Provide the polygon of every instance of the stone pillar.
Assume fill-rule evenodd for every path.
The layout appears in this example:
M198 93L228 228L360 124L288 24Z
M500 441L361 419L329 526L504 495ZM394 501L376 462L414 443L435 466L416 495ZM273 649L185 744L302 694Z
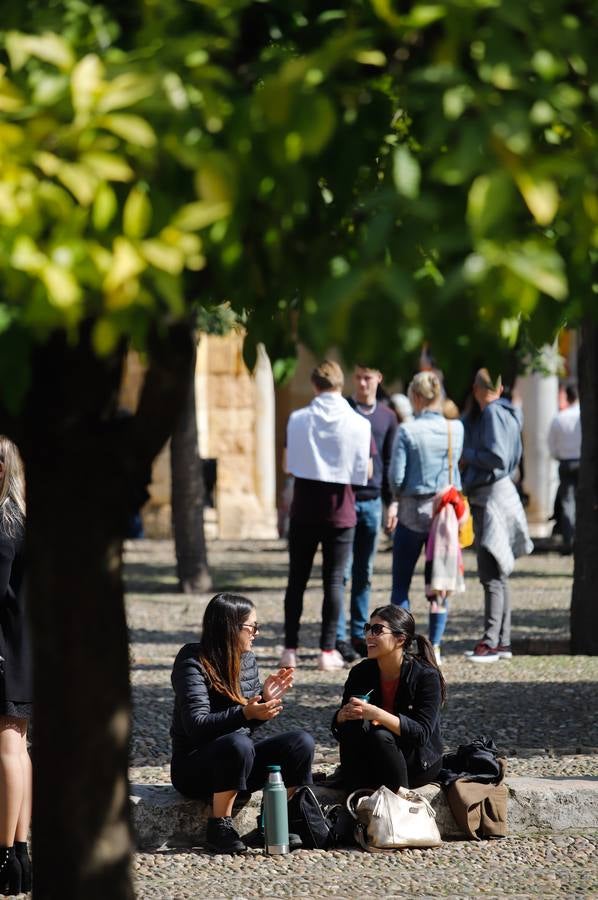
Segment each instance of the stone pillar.
M276 508L276 460L275 437L275 394L273 374L269 358L264 345L259 343L257 349L257 359L254 371L256 413L255 426L255 457L256 491L258 499L265 513L274 513Z
M547 521L552 514L555 495L558 484L558 465L549 454L547 439L550 424L558 409L558 379L556 375L546 376L536 373L519 378L517 385L521 395L524 418L523 438L524 452L524 489L529 495L529 504L527 514L532 532L537 538L551 534L552 524Z

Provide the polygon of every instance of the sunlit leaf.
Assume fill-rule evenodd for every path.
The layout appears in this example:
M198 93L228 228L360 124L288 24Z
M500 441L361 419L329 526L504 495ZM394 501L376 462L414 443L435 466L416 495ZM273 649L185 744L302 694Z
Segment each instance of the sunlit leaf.
M172 221L173 226L183 231L193 231L201 229L228 216L231 211L230 206L227 202L211 203L198 201L193 203L187 204L182 207L175 216Z
M80 204L84 206L89 206L93 201L98 184L98 179L93 172L85 166L75 163L60 162L56 174L57 177L61 182L75 197Z
M177 248L157 239L143 241L141 245L141 250L147 262L155 267L172 275L178 274L183 270L185 261L183 253Z
M136 184L130 191L124 206L123 213L123 228L124 234L128 237L136 239L144 237L147 233L151 222L152 212L151 204L145 189Z
M126 160L122 157L115 154L100 152L89 152L81 155L81 161L87 167L100 179L104 179L109 181L126 182L133 178L134 172Z
M516 175L517 184L528 207L538 224L545 226L552 222L558 210L560 198L556 184L552 180L536 178L527 172L522 172Z
M146 266L145 261L131 242L123 237L116 237L113 246L113 254L110 268L104 281L104 290L110 292L121 286L126 281L134 278L142 272Z
M71 73L71 91L74 108L79 112L89 111L100 97L104 74L104 67L98 56L94 54L88 54L79 61Z
M99 119L98 124L132 144L148 148L154 146L156 142L156 136L154 131L147 121L140 116L128 114L114 114L104 116Z
M419 193L421 175L421 171L419 163L406 146L401 146L395 150L393 158L393 172L394 182L398 192L404 196L413 199L417 197Z
M39 249L31 237L27 235L21 234L15 239L12 251L11 260L11 264L14 268L25 272L34 273L39 272L42 266L47 262L47 258Z
M92 221L95 229L99 231L103 231L109 226L117 212L118 204L115 192L110 185L104 182L99 186L94 200L92 212Z
M40 35L32 35L14 31L6 33L5 42L6 49L10 59L12 68L18 71L24 66L31 57L36 57L46 62L50 63L63 70L69 70L73 66L75 59L72 49L66 41L59 35L51 32L46 32Z
M152 77L131 72L118 76L106 85L102 95L99 99L96 108L101 113L105 113L131 106L151 95L155 89L156 85L155 81Z
M47 262L40 269L40 277L44 284L48 293L48 297L52 304L60 308L67 308L72 306L77 303L82 298L81 289L74 275L66 269L52 262Z

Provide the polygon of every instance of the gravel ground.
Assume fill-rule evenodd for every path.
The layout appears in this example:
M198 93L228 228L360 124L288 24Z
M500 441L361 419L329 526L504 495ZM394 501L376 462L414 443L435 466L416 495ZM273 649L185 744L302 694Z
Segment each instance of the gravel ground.
M268 858L258 851L236 859L173 851L137 855L135 866L138 898L182 898L431 896L467 897L479 892L491 897L512 896L596 897L598 893L595 834L578 835L540 835L481 844L452 842L432 851L405 851L372 857L359 852L302 852L284 860ZM510 775L598 776L598 719L595 713L598 658L571 656L519 656L487 666L472 666L461 655L481 636L483 595L475 576L475 556L466 553L466 594L453 602L443 646L443 668L449 691L443 715L443 733L447 750L480 734L490 734L509 757ZM132 782L168 783L169 743L168 732L172 700L169 678L173 658L182 644L196 637L208 596L177 595L172 546L168 541L141 541L128 544L126 569L128 618L131 635L132 677L135 704L131 764ZM255 648L263 675L275 668L281 647L283 598L288 565L284 542L212 542L209 549L215 590L230 589L248 594L256 603L261 630ZM279 720L265 727L272 731L307 726L317 739L315 770L331 772L339 758L329 733L329 723L347 673L321 673L316 668L320 601L318 557L305 601L296 685ZM512 579L513 637L566 638L572 569L572 558L540 552L520 562ZM389 602L391 556L383 543L376 561L372 602L377 605ZM423 576L420 568L414 582L414 616L425 633L427 605L423 597Z

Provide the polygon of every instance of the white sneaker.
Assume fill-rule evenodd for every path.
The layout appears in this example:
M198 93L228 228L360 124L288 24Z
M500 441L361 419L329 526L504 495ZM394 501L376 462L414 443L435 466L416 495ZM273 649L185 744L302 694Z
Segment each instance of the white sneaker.
M328 651L321 651L318 663L318 668L323 671L329 671L343 669L347 666L340 653L335 649Z
M434 654L435 654L437 666L442 666L441 651L440 645L433 645Z
M279 663L279 668L296 668L298 663L296 652L296 650L291 648L285 648L281 656Z

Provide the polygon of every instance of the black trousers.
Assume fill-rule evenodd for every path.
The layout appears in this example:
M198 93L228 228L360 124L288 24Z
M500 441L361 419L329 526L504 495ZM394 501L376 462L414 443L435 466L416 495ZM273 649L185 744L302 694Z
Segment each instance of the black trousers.
M559 476L560 482L557 496L560 503L560 528L564 546L568 548L572 546L575 535L576 505L576 496L579 474L579 460L562 460L559 464Z
M311 770L315 746L314 738L306 731L296 730L255 741L246 734L235 732L219 737L203 747L186 754L178 753L174 755L171 764L171 780L174 787L183 795L193 798L209 799L212 794L224 791L256 791L263 787L267 778L267 765L280 764L284 784L289 787L312 783Z
M400 737L383 727L360 721L350 721L340 726L340 760L342 777L346 788L350 791L363 787L376 789L383 784L394 792L400 787L412 788L421 786L435 780L442 767L442 758L433 766L425 769L409 764L400 746Z
M323 596L320 646L323 651L335 648L337 626L340 610L344 600L344 573L349 556L352 550L355 528L336 528L326 525L318 526L304 525L291 520L289 532L289 574L284 604L285 608L285 647L297 648L304 593L311 573L314 558L318 545L322 545L322 562Z

